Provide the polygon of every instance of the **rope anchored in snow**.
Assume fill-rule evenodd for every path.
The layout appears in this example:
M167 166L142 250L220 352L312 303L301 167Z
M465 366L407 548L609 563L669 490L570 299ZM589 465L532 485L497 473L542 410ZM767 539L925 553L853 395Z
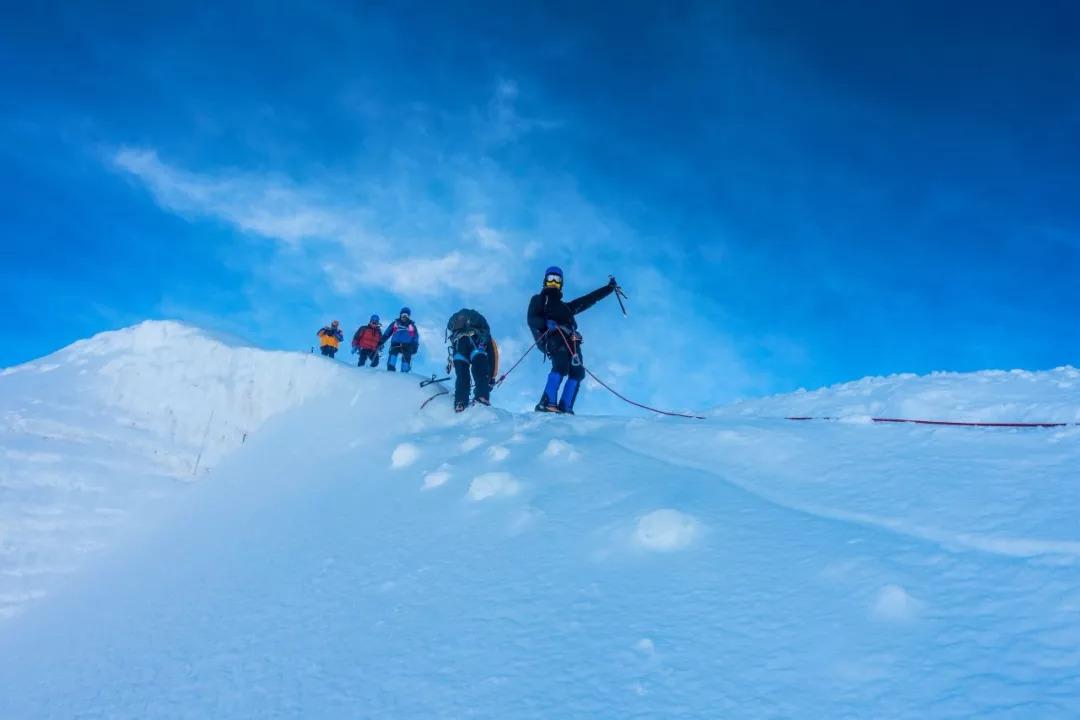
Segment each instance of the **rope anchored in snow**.
M449 390L443 389L428 398L424 401L420 407L420 410L422 410L432 401L438 397L449 394Z
M431 377L420 382L420 387L423 388L433 384L449 381L452 377L439 378L433 373ZM420 410L423 410L431 401L440 396L449 394L449 390L440 387L440 390L426 399L420 406Z

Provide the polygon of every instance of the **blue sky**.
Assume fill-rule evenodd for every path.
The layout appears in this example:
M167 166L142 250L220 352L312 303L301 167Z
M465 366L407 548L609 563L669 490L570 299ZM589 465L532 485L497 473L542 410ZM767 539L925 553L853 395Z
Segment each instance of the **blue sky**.
M151 317L181 319L275 348L307 350L318 326L336 316L350 329L373 311L387 316L408 303L426 331L424 369L435 369L442 357L440 329L450 311L467 304L487 314L510 354L525 348L524 309L547 264L564 266L570 295L597 287L613 271L631 296L629 319L608 301L581 317L591 369L639 399L681 407L702 407L739 397L817 386L873 374L1075 365L1080 346L1075 314L1080 245L1080 11L1055 2L941 8L935 3L630 3L615 13L610 4L546 3L263 3L201 7L169 2L133 7L61 3L2 10L0 40L0 366L23 362L88 335ZM523 404L538 395L542 366L529 361L507 395ZM591 392L588 401L607 411L617 407Z

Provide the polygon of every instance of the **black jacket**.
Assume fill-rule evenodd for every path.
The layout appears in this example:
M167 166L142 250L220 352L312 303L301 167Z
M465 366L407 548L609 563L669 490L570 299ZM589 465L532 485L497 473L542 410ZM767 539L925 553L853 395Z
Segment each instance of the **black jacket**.
M527 319L529 327L537 338L547 330L547 320L552 320L559 325L572 330L577 330L575 315L591 307L614 291L614 286L609 284L568 302L563 300L561 290L554 288L545 288L530 300Z

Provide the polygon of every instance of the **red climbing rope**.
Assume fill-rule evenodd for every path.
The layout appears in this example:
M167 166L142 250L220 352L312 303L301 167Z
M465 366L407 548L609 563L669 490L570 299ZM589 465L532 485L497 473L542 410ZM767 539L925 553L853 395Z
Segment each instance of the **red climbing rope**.
M582 366L586 373L595 381L614 395L625 402L640 408L662 415L687 418L705 420L704 416L691 414L674 412L657 409L632 400L624 396L605 383L586 367Z
M667 411L648 406L630 399L621 394L600 379L590 370L582 364L578 354L571 345L561 327L558 327L558 331L571 355L572 359L578 365L595 381L614 395L623 401L634 406L662 415L669 416L705 420L705 416Z
M953 421L918 419L882 417L872 417L871 421L877 423L901 423L938 426L961 427L1010 428L1049 428L1073 426L1080 425L1080 423L1058 422L988 422L966 421ZM841 418L830 416L786 416L785 420L802 421L811 421L815 420L828 421L835 421Z
M506 378L529 354L550 331L544 331L536 340L506 372L501 375L491 388L493 390L499 387Z

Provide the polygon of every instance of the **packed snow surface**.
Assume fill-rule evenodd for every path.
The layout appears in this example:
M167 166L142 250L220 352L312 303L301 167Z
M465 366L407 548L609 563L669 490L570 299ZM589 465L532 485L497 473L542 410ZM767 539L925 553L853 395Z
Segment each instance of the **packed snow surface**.
M1070 369L879 378L728 406L709 413L709 419L561 417L476 408L456 416L445 397L417 410L434 388L419 389L415 378L308 356L236 347L176 323L149 323L96 337L0 376L0 718L657 718L1080 718L1080 427L1024 430L873 425L866 418L887 415L956 420L1079 421L1080 374ZM795 424L784 415L828 415L841 421Z

